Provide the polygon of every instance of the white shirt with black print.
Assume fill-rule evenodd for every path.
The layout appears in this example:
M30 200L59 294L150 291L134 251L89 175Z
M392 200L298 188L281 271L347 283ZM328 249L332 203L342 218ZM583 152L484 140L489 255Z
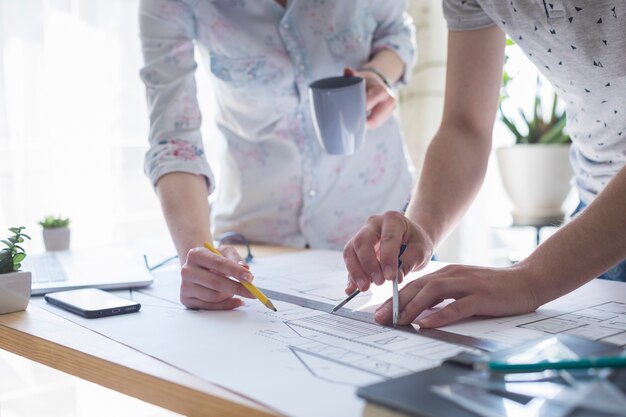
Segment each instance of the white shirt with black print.
M575 174L575 182L582 201L588 205L626 163L626 2L615 0L443 0L444 12L450 31L472 30L497 25L511 37L553 85L567 106L567 130L573 141L570 158Z

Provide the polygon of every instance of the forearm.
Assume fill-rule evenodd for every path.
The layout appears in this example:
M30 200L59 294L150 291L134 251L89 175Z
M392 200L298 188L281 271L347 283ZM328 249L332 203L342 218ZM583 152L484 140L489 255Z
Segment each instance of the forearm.
M391 50L387 49L382 49L375 54L363 67L364 69L369 67L374 68L382 74L391 85L395 84L401 77L404 72L405 65L400 56Z
M530 280L538 306L569 292L601 274L614 265L626 258L626 166L613 179L588 208L536 249L534 253L521 263L523 267L527 267L530 272Z
M212 240L209 221L209 214L208 195L206 185L206 180L204 176L178 172L173 172L160 178L157 184L157 191L166 222L177 251L181 265L185 263L188 251L194 247L202 246L203 242Z
M490 138L478 138L470 135L454 125L442 125L430 145L427 152L419 183L406 212L407 217L419 225L432 240L435 249L464 214L479 190L483 181L486 170L490 149Z
M498 99L498 93L502 78L502 65L505 37L501 30L494 26L488 28L465 32L449 32L448 61L444 110L441 126L428 149L419 183L407 211L407 216L421 227L433 243L434 250L465 212L482 184L486 170L491 146L491 140Z

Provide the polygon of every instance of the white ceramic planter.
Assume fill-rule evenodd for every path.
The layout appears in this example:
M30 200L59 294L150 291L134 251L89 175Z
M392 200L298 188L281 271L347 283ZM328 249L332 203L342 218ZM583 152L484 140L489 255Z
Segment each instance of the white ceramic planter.
M515 224L539 226L555 223L560 223L563 219L562 205L571 188L570 181L573 175L569 160L569 145L549 144L520 144L510 147L497 149L496 153L504 186L513 203L512 215Z
M68 250L70 246L70 229L67 227L63 227L59 228L43 228L43 237L45 249L48 251L55 251Z
M0 274L0 314L10 313L25 310L29 303L31 292L31 272L27 271L22 271L5 274Z

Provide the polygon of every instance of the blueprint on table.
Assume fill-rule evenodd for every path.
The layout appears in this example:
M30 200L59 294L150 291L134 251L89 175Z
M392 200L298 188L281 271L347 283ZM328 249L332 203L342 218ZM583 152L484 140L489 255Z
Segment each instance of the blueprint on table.
M256 300L245 299L247 305L234 311L209 312L187 310L178 303L179 280L177 271L173 269L155 275L155 282L152 289L132 292L134 299L143 305L139 313L94 320L84 319L49 306L45 308L108 337L212 382L242 394L284 414L298 416L313 416L328 415L357 416L362 414L363 401L354 395L357 387L435 366L465 348L374 324L362 322L274 300L278 312L270 311ZM329 265L340 266L341 253L326 252L317 256L318 261L330 261ZM291 269L292 276L304 276L309 266L305 263ZM258 287L268 287L265 277L259 274L254 281ZM340 283L337 298L343 298L344 278ZM325 274L318 269L320 276L328 277L335 271L328 269ZM301 281L304 295L310 289ZM268 285L275 289L282 287L281 283ZM272 269L270 260L263 266ZM315 276L308 276L307 280L315 280Z
M246 299L246 306L234 311L209 312L188 310L178 303L179 272L173 268L156 274L153 288L132 292L133 298L142 303L142 312L88 321L50 306L45 308L108 337L233 391L241 393L281 413L297 416L339 415L352 416L362 415L363 403L355 394L357 387L434 366L464 348L386 327L361 322L275 300L278 313L268 310L256 300ZM492 339L511 344L549 333L566 332L623 345L626 332L626 284L595 281L531 314L503 319L478 319L447 327L448 331ZM257 286L331 304L343 299L346 274L340 252L307 251L306 252L260 259L251 264ZM372 312L373 306L390 295L390 288L382 287L355 299L346 306Z

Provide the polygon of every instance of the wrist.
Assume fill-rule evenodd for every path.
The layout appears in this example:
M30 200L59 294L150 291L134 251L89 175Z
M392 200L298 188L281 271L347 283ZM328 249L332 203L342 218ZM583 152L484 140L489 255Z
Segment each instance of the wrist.
M371 66L365 66L358 69L359 72L369 72L375 75L384 83L386 87L391 88L392 88L392 86L389 80L380 70L375 67Z
M527 258L507 268L512 274L514 281L517 285L521 300L526 301L527 307L526 311L530 312L534 311L544 304L552 300L551 299L549 293L546 289L542 288L542 282L536 278L542 275L536 270L535 265Z

